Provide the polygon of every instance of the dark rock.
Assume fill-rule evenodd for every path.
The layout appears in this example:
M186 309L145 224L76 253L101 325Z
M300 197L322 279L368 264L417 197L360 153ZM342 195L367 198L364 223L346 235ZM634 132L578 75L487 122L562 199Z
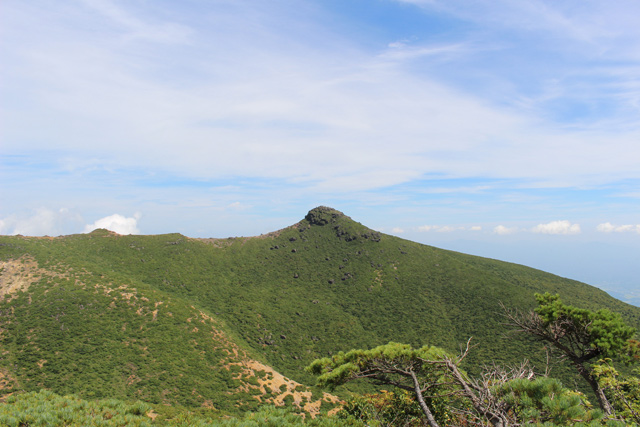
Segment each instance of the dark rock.
M341 212L326 206L319 206L309 211L305 218L311 225L316 225L323 226L331 222L335 222L337 218L346 216Z

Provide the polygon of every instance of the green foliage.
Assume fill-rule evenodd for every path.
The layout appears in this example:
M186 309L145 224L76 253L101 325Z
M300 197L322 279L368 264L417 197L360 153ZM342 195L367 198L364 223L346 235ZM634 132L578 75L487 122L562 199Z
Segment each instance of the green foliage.
M71 396L62 397L49 391L40 391L21 394L8 397L6 403L0 405L0 425L10 427L44 426L51 427L63 426L68 427L86 427L91 426L118 427L122 426L139 427L151 427L151 419L145 415L152 408L147 404L140 402L128 404L113 399L96 402L91 402Z
M42 279L9 303L0 301L0 310L6 313L0 320L0 328L4 329L2 346L6 351L5 362L20 380L22 390L35 391L45 387L63 394L73 393L88 398L116 397L122 399L143 399L148 402L197 407L207 403L223 413L236 413L256 408L259 402L249 390L241 389L230 397L228 392L247 384L255 385L255 378L243 376L237 365L243 354L234 355L234 351L241 350L218 331L224 326L183 301L138 283L112 285L104 279L77 275L73 281L62 278Z
M627 347L628 341L636 332L635 328L626 325L619 313L613 313L607 309L602 309L595 311L579 308L563 304L560 299L559 295L553 295L547 293L534 295L539 305L535 310L542 320L545 327L554 324L563 325L563 335L558 342L567 346L583 346L587 348L580 351L585 355L590 349L591 358L598 356L608 358L621 356L621 350Z
M536 378L531 375L522 375L527 371L517 370L510 374L498 368L493 369L494 374L483 375L483 380L475 379L458 370L456 358L439 348L427 346L417 349L405 344L391 343L369 350L355 350L316 360L307 369L318 376L318 383L325 386L334 387L356 379L366 379L412 391L414 395L401 394L399 399L393 394L370 395L353 399L344 406L342 413L375 425L409 425L415 422L427 420L428 425L483 425L483 417L495 425L530 424L549 426L572 426L623 425L630 425L637 420L640 384L637 380L620 381L615 370L602 368L598 376L607 384L610 392L619 394L618 401L620 405L626 405L626 411L619 411L616 418L612 417L601 422L603 415L602 411L592 409L590 404L582 393L565 388L557 379L545 377ZM427 408L420 408L417 404L426 394Z
M457 389L447 378L448 362L456 359L444 350L433 346L424 346L416 350L408 344L391 343L368 350L352 350L346 353L340 352L332 357L315 360L307 369L318 377L318 385L333 387L358 379L371 380L381 385L391 385L412 393L414 404L408 403L407 395L402 395L405 399L386 401L380 411L380 400L376 408L372 399L368 402L356 401L355 412L361 419L365 418L380 421L386 418L401 416L405 418L418 408L431 425L448 423L452 418L450 407L454 403ZM420 402L419 406L414 402ZM464 372L459 373L464 376Z
M581 393L565 388L556 378L540 377L533 379L519 378L507 382L496 387L493 391L516 412L517 419L532 423L546 423L550 422L559 425L565 426L573 425L577 422L583 422L602 419L602 412L589 409L589 404Z
M559 295L543 294L535 294L539 306L531 313L525 314L507 310L506 315L512 325L521 331L529 333L537 339L550 344L552 349L560 353L561 359L566 359L591 389L599 406L607 417L613 416L615 409L592 371L592 361L604 357L616 357L628 362L633 361L638 352L636 342L630 339L635 333L635 328L627 326L620 315L605 309L594 311L566 305L560 301Z
M267 427L292 426L328 427L352 426L357 427L363 426L362 423L352 418L323 417L307 420L301 416L286 409L267 406L254 413L247 413L241 418L212 419L187 410L179 410L169 418L158 417L154 411L161 409L142 402L127 403L114 399L88 401L72 396L62 396L43 390L38 392L25 393L8 397L5 403L0 403L0 425L10 427L127 427Z
M497 307L499 298L507 305L524 309L532 308L532 292L561 292L570 303L593 309L604 307L621 313L629 325L640 326L640 310L617 301L596 288L521 266L446 251L378 233L332 209L319 207L294 226L257 238L191 239L179 234L148 236L121 236L105 231L48 239L0 235L0 261L17 260L24 256L37 261L36 283L0 300L0 371L11 379L12 388L0 390L0 394L18 390L35 391L45 387L62 394L74 393L92 399L111 396L125 400L137 399L193 409L212 404L220 414L254 411L263 403L240 386L256 381L238 377L239 373L223 367L235 349L269 365L298 383L311 384L315 379L302 368L314 360L335 354L339 349L374 347L393 340L418 346L425 342L453 351L471 335L480 344L465 361L465 369L476 374L488 359L500 364L515 362L525 353L536 363L544 363L544 351L524 337L510 340L506 346L501 334L503 319ZM373 392L375 388L353 382L335 391L346 395L344 389ZM221 330L234 349L215 336Z
M337 417L343 419L349 419L353 418L361 421L368 426L404 426L406 427L421 426L425 425L422 420L423 414L416 402L410 393L402 390L395 392L383 390L379 393L362 395L355 395L346 401L341 411L336 414ZM442 411L436 411L439 415Z
M330 358L318 359L308 366L308 371L318 376L317 383L321 386L327 386L334 388L347 382L364 376L376 378L374 374L378 371L384 370L383 375L387 378L392 375L398 375L402 372L411 371L423 376L436 375L433 379L436 383L439 372L430 365L424 362L430 360L439 360L448 353L444 350L433 346L424 346L418 349L414 349L410 345L391 342L388 344L379 346L369 350L352 350L346 353L340 352Z
M617 416L640 423L640 379L638 375L640 374L640 369L635 370L635 375L622 375L614 368L611 359L604 359L594 366L593 374L597 379L615 408Z
M334 417L320 417L316 419L306 419L285 409L272 407L263 407L259 412L246 414L243 419L235 419L225 420L220 423L220 427L268 427L291 426L330 427L345 427L349 426L356 427L364 427L363 423L351 417L340 418Z

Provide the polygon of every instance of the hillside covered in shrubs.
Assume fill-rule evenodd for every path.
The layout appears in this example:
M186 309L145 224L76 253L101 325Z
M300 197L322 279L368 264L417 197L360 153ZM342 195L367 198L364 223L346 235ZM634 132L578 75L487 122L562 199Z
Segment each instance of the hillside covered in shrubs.
M640 327L640 309L619 301L594 287L527 267L443 250L379 233L328 207L317 207L291 227L254 238L196 239L176 234L145 236L123 236L101 229L88 234L54 237L0 236L0 396L4 396L3 411L15 411L23 398L54 402L69 400L65 405L103 405L111 399L119 402L118 416L142 417L139 426L187 416L210 420L228 416L243 418L260 411L289 416L268 407L288 408L307 417L336 412L352 396L378 396L379 387L366 381L349 382L331 391L317 387L315 374L304 369L315 361L352 349L371 349L394 341L418 348L429 344L456 355L472 336L474 345L460 366L469 376L480 377L486 365L512 366L528 358L532 371L545 372L548 358L544 346L526 334L509 334L503 307L529 312L536 307L535 293L558 295L568 304L588 310L608 309L633 329ZM566 386L594 400L571 365L558 361L551 372ZM379 397L369 397L367 408L383 407ZM145 410L126 409L129 405L151 405ZM162 415L154 420L147 415L151 411ZM400 394L389 400L403 401ZM633 371L622 367L625 376Z

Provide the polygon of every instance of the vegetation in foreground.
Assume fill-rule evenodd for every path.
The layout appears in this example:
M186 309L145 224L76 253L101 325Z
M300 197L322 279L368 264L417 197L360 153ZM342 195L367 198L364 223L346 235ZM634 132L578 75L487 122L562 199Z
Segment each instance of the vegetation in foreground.
M289 409L264 406L239 418L220 419L218 414L155 406L143 402L125 403L115 399L88 401L72 396L60 396L50 391L23 393L10 396L0 406L0 425L21 427L36 426L129 426L138 427L155 426L182 427L307 425L320 427L345 426L484 426L507 427L524 425L589 427L604 426L612 427L633 426L640 424L640 380L634 375L622 375L615 369L612 358L628 363L637 363L640 358L640 347L633 337L636 331L624 324L619 315L606 310L590 311L563 304L557 296L537 294L538 308L528 313L507 311L506 316L519 330L533 335L552 346L556 356L570 363L592 389L598 408L594 407L583 393L566 387L557 379L544 375L539 377L525 362L516 367L503 368L494 364L486 367L479 377L470 375L461 368L461 363L472 349L468 342L466 348L458 357L435 345L415 349L406 344L391 343L368 350L354 350L314 361L307 369L318 377L318 384L333 388L354 380L362 379L397 388L397 392L383 391L377 394L352 396L333 417L325 414L313 419L294 413Z
M556 357L569 363L589 386L596 400L598 408L594 409L583 393L565 387L559 380L545 375L537 376L526 361L517 367L505 368L493 364L486 367L479 376L470 375L461 368L461 363L471 350L469 344L458 357L438 347L428 346L416 349L406 344L391 343L368 350L354 350L314 361L307 369L316 374L320 385L334 387L355 380L368 380L380 385L392 386L410 394L414 409L413 418L421 420L431 427L450 426L477 426L488 425L503 427L531 424L549 426L623 426L640 424L640 382L636 376L621 376L613 366L611 357L627 363L640 362L640 349L637 340L632 339L636 331L624 323L618 314L602 309L595 312L566 305L558 297L548 294L537 294L538 308L528 313L507 311L506 316L519 331L525 332L550 345ZM386 405L398 405L398 401L392 401ZM419 408L421 414L416 414L415 408Z
M72 395L61 396L49 391L23 393L8 397L5 403L0 405L0 425L8 427L155 427L245 427L308 426L315 427L364 426L364 424L352 417L321 417L317 419L306 419L289 409L266 406L253 413L248 413L238 418L216 419L192 412L186 409L169 411L164 408L139 401L134 403L128 403L115 399L108 399L93 401L84 400ZM156 414L155 409L162 412Z

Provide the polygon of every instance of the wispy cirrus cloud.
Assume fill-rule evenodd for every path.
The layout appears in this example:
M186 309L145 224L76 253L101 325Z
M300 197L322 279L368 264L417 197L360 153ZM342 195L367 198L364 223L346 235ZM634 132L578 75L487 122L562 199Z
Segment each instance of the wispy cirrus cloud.
M164 44L183 44L188 43L193 31L187 26L173 22L167 21L152 22L150 18L145 19L112 1L106 0L80 0L81 3L98 13L104 18L106 25L111 24L116 26L123 30L125 38L130 40L137 38Z
M513 2L506 0L469 2L458 0L397 0L419 6L426 14L443 13L456 19L473 23L479 29L467 36L481 46L493 46L497 54L480 55L476 49L474 65L495 76L495 80L484 82L491 89L482 94L487 97L502 96L521 108L547 118L569 124L577 128L606 129L636 129L640 95L637 84L640 71L638 64L640 57L640 31L634 18L640 11L640 6L636 1L624 0L613 5L595 1L577 2L573 0L558 1L540 0ZM527 56L526 67L517 67L522 59ZM509 41L507 34L519 37L517 42ZM483 58L495 58L493 63L484 63Z
M385 61L404 61L428 57L434 58L436 60L441 61L468 54L472 51L472 48L461 43L445 45L421 46L416 46L409 42L400 41L387 44L389 49L381 53L378 58Z
M154 13L131 4L102 0L87 0L80 11L68 5L59 11L44 3L36 10L13 1L8 8L2 48L11 59L4 99L25 109L7 108L6 150L14 153L54 146L109 163L170 171L174 174L213 180L228 176L248 176L306 183L314 192L325 193L373 190L412 181L434 172L456 177L494 177L552 181L578 185L588 182L609 182L619 176L640 176L632 156L607 156L613 150L637 153L638 130L620 132L614 140L606 133L564 128L535 115L527 108L501 107L491 98L482 100L466 86L442 81L435 72L420 72L408 65L417 58L442 67L440 60L473 61L487 53L463 40L431 46L417 42L398 43L375 50L364 49L342 34L313 20L318 9L296 11L297 25L281 25L294 16L281 5L282 17L253 2L243 2L226 9L214 2L206 14L189 14L163 1ZM318 34L311 37L303 24L311 24ZM24 34L24 28L40 28L38 32ZM88 31L95 24L101 31Z

